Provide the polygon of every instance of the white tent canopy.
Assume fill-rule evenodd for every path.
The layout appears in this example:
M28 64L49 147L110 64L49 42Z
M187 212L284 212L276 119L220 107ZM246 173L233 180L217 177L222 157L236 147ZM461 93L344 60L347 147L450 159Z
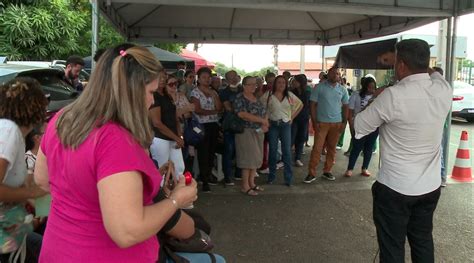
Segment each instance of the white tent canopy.
M149 43L162 42L187 43L191 42L208 43L234 43L332 45L392 34L420 26L458 14L467 13L474 9L474 0L311 0L242 0L238 1L196 0L96 0L103 15L130 41Z

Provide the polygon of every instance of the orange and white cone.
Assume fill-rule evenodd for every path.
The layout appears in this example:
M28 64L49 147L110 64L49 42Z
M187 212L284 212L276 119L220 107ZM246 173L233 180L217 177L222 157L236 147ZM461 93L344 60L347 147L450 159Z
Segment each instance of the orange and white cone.
M460 145L459 146L456 157L455 165L454 165L451 178L457 181L464 182L470 182L473 180L472 175L472 171L470 158L470 154L468 140L468 135L467 131L463 131L461 135Z

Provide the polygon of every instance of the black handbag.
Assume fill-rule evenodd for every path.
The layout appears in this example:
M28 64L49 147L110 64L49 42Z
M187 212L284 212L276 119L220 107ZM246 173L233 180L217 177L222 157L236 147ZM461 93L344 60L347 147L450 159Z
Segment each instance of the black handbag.
M244 120L241 119L236 113L230 112L226 112L226 114L223 120L222 125L224 132L239 133L243 133L244 131Z
M214 248L214 244L210 238L211 228L209 224L198 212L191 210L183 210L182 213L188 214L193 220L195 224L195 232L193 236L186 240L180 240L172 238L165 233L160 232L157 234L160 244L160 251L158 263L162 263L166 262L166 258L167 256L177 263L190 263L189 261L179 256L174 252L201 253L205 253L209 255L211 262L216 262L215 256L211 252L212 248Z

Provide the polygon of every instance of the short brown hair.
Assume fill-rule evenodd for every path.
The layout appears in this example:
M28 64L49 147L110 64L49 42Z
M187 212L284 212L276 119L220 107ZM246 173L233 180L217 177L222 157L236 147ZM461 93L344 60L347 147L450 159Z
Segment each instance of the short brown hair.
M48 101L44 94L38 81L32 78L26 77L18 77L0 86L0 118L8 119L14 122L21 127L26 127L35 126L43 122L46 118L46 108L48 104Z

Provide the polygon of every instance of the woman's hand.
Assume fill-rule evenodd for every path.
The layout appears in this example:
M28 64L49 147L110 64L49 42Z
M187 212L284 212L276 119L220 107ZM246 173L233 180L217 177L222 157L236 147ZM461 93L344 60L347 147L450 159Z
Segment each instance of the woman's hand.
M172 192L170 196L170 199L175 200L177 203L178 208L182 208L189 207L193 202L197 200L197 182L193 179L190 185L186 185L185 183L185 179L183 175L181 175L177 184Z
M193 104L188 104L185 109L189 112L194 112L195 110L195 105Z
M266 126L268 129L269 125L270 127L269 122L267 118L262 118L261 123L263 129L263 126Z
M182 138L179 136L177 136L175 140L176 144L176 148L183 148L185 145L183 138Z
M35 184L27 188L31 195L31 198L36 198L41 197L47 194L48 192L45 191Z

